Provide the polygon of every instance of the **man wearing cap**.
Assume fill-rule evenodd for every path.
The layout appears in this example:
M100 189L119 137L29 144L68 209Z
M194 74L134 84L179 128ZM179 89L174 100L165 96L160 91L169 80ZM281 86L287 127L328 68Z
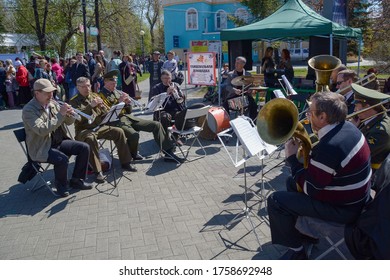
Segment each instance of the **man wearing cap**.
M341 71L337 74L337 78L336 87L338 91L337 92L344 96L347 106L348 110L348 114L350 114L354 112L354 108L355 106L353 100L354 102L354 96L353 91L351 87L351 84L357 81L358 79L356 72L354 70L350 70L346 69Z
M98 183L104 183L104 177L102 173L102 168L99 157L99 150L98 139L104 139L113 140L118 151L119 160L121 163L122 169L134 172L138 170L130 163L132 159L124 132L121 128L105 125L99 126L102 121L109 110L108 106L104 104L98 94L91 91L91 84L89 79L85 77L81 77L76 81L78 93L70 101L71 106L77 109L88 115L94 116L94 121L90 124L86 118L81 118L81 120L75 122L75 139L81 141L86 142L90 148L90 159L89 161L96 176L95 181Z
M390 119L385 108L380 102L389 98L389 96L380 92L366 88L356 84L352 84L352 88L355 96L355 112L366 109L366 110L357 115L358 119L352 121L360 130L366 138L371 152L371 166L374 171L379 168L382 163L390 152ZM372 108L368 109L371 105Z
M159 83L160 83L161 77L161 70L164 63L160 58L160 52L158 51L154 51L152 56L152 60L150 61L149 62L148 67L148 71L150 74L149 82L150 86L149 91L149 102L153 94L153 87Z
M114 70L107 73L103 76L104 80L104 86L99 93L104 100L112 106L123 101L126 105L124 111L120 116L118 124L124 131L125 133L131 154L134 160L141 160L144 158L138 153L139 137L139 131L153 132L154 139L164 153L166 161L183 162L183 159L176 156L173 151L173 144L168 135L160 123L156 121L145 120L134 116L131 113L132 109L130 97L126 93L116 90L117 78L119 74L119 70Z
M16 81L18 82L19 86L19 96L18 94L19 99L19 103L22 107L29 102L32 98L31 92L28 79L28 72L25 66L18 60L19 61L15 61L16 75Z
M73 173L69 183L72 188L84 190L93 188L91 186L84 183L88 164L89 152L89 148L88 144L70 139L67 134L65 125L71 125L75 119L69 116L73 113L73 109L67 104L60 105L53 100L53 93L56 89L49 80L41 78L34 83L34 98L23 107L22 116L26 134L26 142L30 158L34 161L41 162L46 162L54 165L55 183L58 194L64 197L69 195L67 184L67 170L70 156L75 154L76 158Z

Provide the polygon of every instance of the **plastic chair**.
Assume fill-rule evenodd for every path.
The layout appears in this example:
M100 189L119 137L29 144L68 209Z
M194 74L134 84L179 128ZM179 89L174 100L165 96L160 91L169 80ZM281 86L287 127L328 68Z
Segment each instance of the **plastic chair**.
M201 117L207 115L209 110L212 106L206 106L196 109L187 109L181 129L177 127L173 126L167 128L170 133L175 133L179 135L179 137L184 137L190 140L190 144L187 149L188 150L183 150L180 146L178 147L183 156L186 161L192 161L206 156L206 151L203 146L199 140L199 135L202 130L205 123L206 116L200 126L196 125L188 129L185 129L185 125L188 120ZM197 142L202 150L203 151L203 155L194 158L190 160L188 158L189 153L191 149L195 142Z
M49 169L50 165L51 164L46 163L46 167L42 167L41 163L39 163L32 161L28 154L28 152L26 142L26 135L25 130L26 129L22 128L13 131L15 136L23 151L26 156L28 162L32 162L32 166L36 172L36 175L33 177L37 177L39 178L35 183L31 189L31 192L34 192L44 187L45 187L55 196L59 196L54 191L51 186L51 182L50 181L46 181L44 177L43 178L43 173L47 171Z

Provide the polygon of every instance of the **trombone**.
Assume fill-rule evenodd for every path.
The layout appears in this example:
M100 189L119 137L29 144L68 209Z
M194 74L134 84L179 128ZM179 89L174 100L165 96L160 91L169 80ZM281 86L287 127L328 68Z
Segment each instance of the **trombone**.
M346 116L346 118L347 120L355 118L356 116L369 110L378 106L384 105L385 104L389 102L390 102L390 98L389 98L381 101L380 103L372 105L368 107L362 109L358 111L352 113ZM382 111L377 113L367 118L360 121L360 123L363 123L369 119L373 118L374 117L382 114L389 111L385 110L384 110Z
M355 82L354 83L359 85L364 86L375 80L376 76L375 73L372 73L362 78ZM336 93L338 93L342 95L344 95L351 91L353 86L349 85L345 87L336 91Z

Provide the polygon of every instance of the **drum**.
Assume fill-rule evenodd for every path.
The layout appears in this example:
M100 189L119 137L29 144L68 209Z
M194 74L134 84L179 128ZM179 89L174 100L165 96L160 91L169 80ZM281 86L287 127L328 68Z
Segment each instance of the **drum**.
M230 99L226 100L228 101L229 108L232 110L236 110L237 111L242 109L248 106L249 104L248 99L246 95L242 96L240 96Z
M209 140L213 140L216 138L217 134L218 133L226 129L230 128L230 120L229 116L223 107L212 107L209 111L206 120L205 124L202 131L199 136L204 139Z

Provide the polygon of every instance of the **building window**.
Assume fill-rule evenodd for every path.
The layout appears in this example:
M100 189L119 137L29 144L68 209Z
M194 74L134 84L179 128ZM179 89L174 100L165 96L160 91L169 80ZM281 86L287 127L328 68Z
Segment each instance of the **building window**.
M227 15L225 11L223 10L218 10L215 16L216 30L226 29L227 27Z
M243 8L240 8L235 11L235 17L239 19L239 20L245 22L243 23L248 23L249 21L249 14L247 10Z
M187 10L186 15L186 30L198 30L198 14L196 9L192 8L191 8Z

